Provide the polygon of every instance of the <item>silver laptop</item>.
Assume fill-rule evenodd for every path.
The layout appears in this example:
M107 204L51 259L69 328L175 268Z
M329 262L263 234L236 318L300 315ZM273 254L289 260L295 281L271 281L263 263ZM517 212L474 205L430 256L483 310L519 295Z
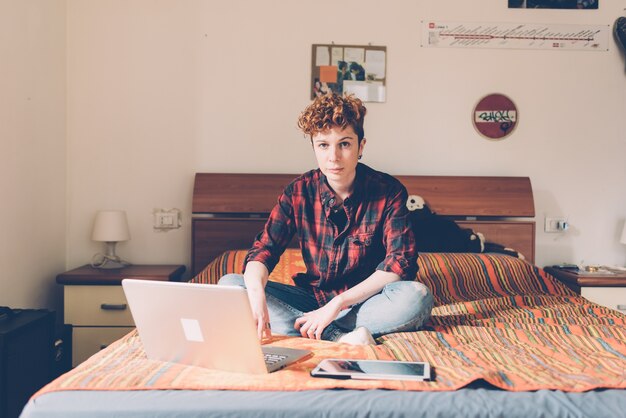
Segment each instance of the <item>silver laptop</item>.
M245 289L240 287L202 284L123 279L122 285L141 340L148 358L153 359L181 363L226 371L260 374L276 371L299 359L309 355L310 351L276 347L262 347L258 338L255 324Z

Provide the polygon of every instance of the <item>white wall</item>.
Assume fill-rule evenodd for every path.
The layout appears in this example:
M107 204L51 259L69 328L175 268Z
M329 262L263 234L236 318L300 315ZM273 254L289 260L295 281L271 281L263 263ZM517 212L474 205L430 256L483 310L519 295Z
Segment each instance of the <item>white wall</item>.
M0 5L0 121L0 241L0 304L18 308L59 308L61 291L54 281L56 274L64 270L66 253L65 174L66 167L65 122L65 0L1 0Z
M506 0L461 1L433 0L382 3L376 0L303 2L235 0L231 1L118 0L96 1L69 0L67 22L68 202L68 268L86 263L101 247L88 239L94 214L99 208L127 209L133 239L118 246L118 253L134 263L190 263L190 208L194 172L266 172L299 173L314 167L313 155L295 125L298 114L308 103L312 43L374 44L388 46L388 87L386 104L369 103L366 127L368 145L363 161L380 170L398 174L501 175L530 176L534 187L538 229L536 262L540 265L565 261L626 265L626 248L616 241L626 215L626 117L626 78L624 60L611 38L609 52L518 50L439 49L420 47L420 20L611 24L624 11L626 0L603 1L598 11L508 10ZM480 138L471 125L469 113L479 98L490 92L504 92L516 102L520 113L520 124L511 138L497 143ZM158 234L152 230L152 209L178 207L184 211L183 229ZM544 216L567 216L573 228L565 234L544 234L542 226Z

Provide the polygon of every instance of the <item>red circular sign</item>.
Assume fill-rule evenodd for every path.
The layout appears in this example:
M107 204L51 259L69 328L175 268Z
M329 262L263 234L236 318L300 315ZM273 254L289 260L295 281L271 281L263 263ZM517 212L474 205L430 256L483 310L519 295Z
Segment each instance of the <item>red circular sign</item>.
M517 108L511 99L504 95L500 94L491 94L482 98L475 107L472 116L473 123L478 132L489 139L499 140L509 136L513 131L517 124L518 118L518 113Z

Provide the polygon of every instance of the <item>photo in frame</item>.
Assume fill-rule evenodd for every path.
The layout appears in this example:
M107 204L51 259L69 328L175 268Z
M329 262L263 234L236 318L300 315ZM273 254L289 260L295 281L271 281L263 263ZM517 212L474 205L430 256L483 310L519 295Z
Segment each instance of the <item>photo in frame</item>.
M341 94L352 94L365 102L386 102L386 47L367 45L312 44L312 60L310 98L313 99L329 92Z

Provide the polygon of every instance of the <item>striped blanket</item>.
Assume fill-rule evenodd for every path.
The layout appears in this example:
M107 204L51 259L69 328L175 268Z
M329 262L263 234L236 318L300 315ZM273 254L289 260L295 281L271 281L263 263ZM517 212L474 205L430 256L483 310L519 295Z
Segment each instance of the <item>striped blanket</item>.
M435 254L422 256L422 280L436 281L435 290L438 305L425 329L417 332L397 333L378 338L378 345L362 347L298 338L275 337L271 344L312 350L314 356L278 372L266 375L253 376L156 361L146 359L140 340L134 331L46 386L35 396L52 391L71 390L222 389L253 390L303 390L337 388L378 388L429 391L454 390L481 379L509 392L548 389L578 392L601 388L626 388L626 316L581 298L535 267L510 257L480 254L464 255ZM309 373L321 359L331 357L427 361L435 368L437 377L435 382L379 381L358 381L312 378ZM206 281L202 273L195 281ZM224 257L227 261L233 258L231 254Z

